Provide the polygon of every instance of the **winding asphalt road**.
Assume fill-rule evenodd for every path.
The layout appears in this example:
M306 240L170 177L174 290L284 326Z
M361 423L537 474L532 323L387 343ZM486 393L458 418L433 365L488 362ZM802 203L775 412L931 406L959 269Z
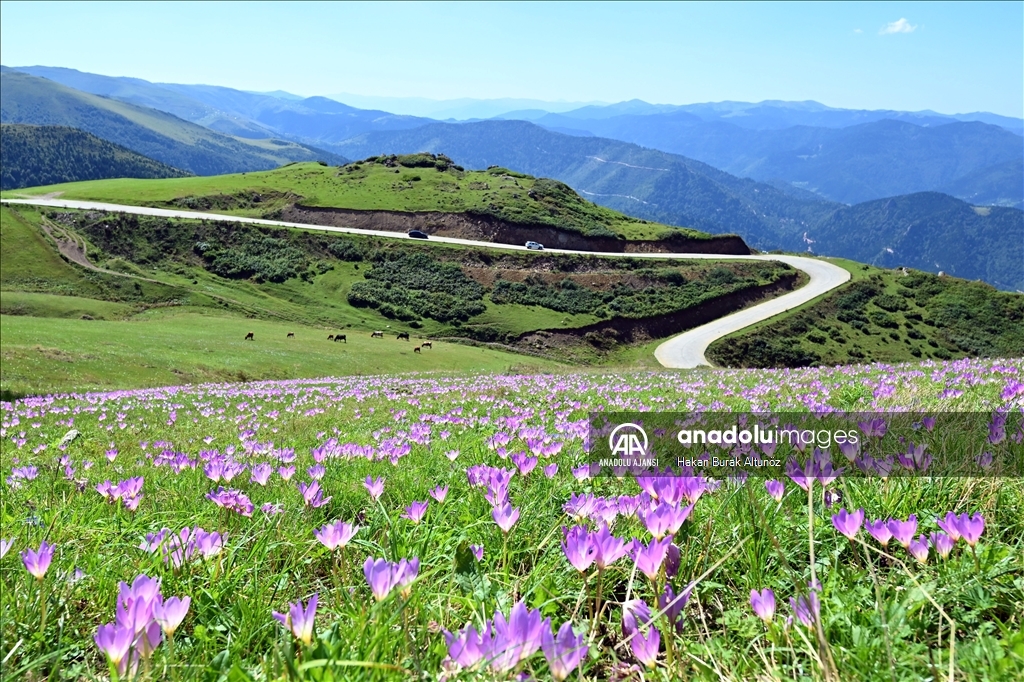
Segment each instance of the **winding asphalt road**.
M732 255L671 253L617 253L548 249L547 252L635 258L781 261L809 275L809 282L799 289L687 331L664 342L655 349L655 358L666 368L692 368L709 364L705 357L706 348L715 340L808 302L848 281L851 275L848 271L825 260L800 256L766 255ZM201 212L142 207L87 201L68 200L52 197L19 199L3 199L3 203L32 205L45 207L104 211L173 218L203 219L376 236L386 238L409 239L403 233L385 231L313 225ZM431 237L429 241L495 249L526 250L524 246L444 237Z

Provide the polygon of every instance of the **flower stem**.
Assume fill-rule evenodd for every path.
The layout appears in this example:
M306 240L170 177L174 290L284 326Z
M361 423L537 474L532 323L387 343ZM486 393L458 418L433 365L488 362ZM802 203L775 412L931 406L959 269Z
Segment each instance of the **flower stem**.
M41 613L40 620L40 636L44 638L47 611L47 599L46 584L44 579L39 579L40 587L40 609Z

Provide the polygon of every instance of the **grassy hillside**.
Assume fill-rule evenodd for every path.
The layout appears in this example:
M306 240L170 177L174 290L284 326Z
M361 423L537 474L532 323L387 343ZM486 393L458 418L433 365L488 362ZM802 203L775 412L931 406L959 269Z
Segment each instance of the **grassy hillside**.
M0 128L0 153L3 159L0 178L0 188L9 189L108 178L156 178L185 177L189 174L82 131L60 126L34 126L18 124L2 124Z
M929 358L942 360L967 357L1024 357L1024 295L996 291L990 285L916 271L886 270L848 261L835 261L852 272L852 281L826 296L778 318L764 322L711 344L707 358L724 366L743 367L805 366L849 364L867 361L900 362Z
M64 126L80 129L176 168L203 175L273 168L290 161L323 159L333 163L343 159L325 151L295 143L276 139L243 139L221 134L164 112L82 92L45 79L5 69L0 74L0 122Z
M34 188L21 194L27 195L60 192L63 198L215 211L261 217L278 217L282 209L294 204L345 209L414 212L464 213L491 217L516 224L538 224L591 236L621 237L633 240L655 240L677 235L700 240L711 236L699 231L672 227L633 218L587 201L564 184L495 167L484 171L467 171L442 156L415 154L402 156L374 157L339 168L306 163L264 172L153 181L113 180Z
M610 351L627 349L574 331L599 322L657 319L666 314L682 314L727 296L743 296L794 274L786 265L756 262L671 261L616 259L520 252L494 252L453 246L233 224L75 212L45 213L30 208L4 206L1 210L0 310L3 317L3 388L16 393L219 380L299 377L401 370L507 369L512 366L553 367L545 358L583 363L608 362ZM523 336L537 330L562 330L570 340L556 348L537 348L519 343ZM70 263L54 247L71 243L69 235L86 244L85 260L97 270ZM411 349L424 338L435 338L436 347L415 355ZM472 349L438 339L462 339L490 347ZM340 332L349 336L348 344L329 342L326 336ZM411 343L395 341L399 330L411 333ZM386 330L386 339L370 339L371 330ZM242 343L245 332L256 331L256 342Z

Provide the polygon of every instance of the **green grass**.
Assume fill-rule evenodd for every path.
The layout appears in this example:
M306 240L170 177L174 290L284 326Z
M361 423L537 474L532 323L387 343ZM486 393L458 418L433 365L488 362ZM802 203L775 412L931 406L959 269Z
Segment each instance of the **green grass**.
M514 223L543 224L575 232L615 235L632 240L657 240L676 233L692 238L708 238L706 233L639 220L586 201L563 184L519 174L507 175L508 171L460 171L453 169L391 167L365 161L340 168L310 163L296 163L271 171L212 176L155 180L119 179L71 183L4 192L3 198L59 193L62 198L175 208L189 208L256 217L271 216L292 203L318 207L409 212L480 213L496 216ZM529 196L540 191L537 200Z
M348 343L328 342L328 330L286 323L219 316L199 309L155 308L125 321L86 320L0 315L0 332L3 336L1 382L5 389L20 394L149 387L194 383L375 374L385 372L424 372L507 371L512 368L542 371L559 367L556 363L488 349L438 341L418 355L412 349L421 342L415 335L411 342L398 341L390 330L384 339L371 339L366 330L343 328ZM97 301L80 307L98 312L106 302ZM255 341L243 341L248 331L255 331ZM66 301L65 305L78 305L78 301ZM51 299L44 304L57 306Z

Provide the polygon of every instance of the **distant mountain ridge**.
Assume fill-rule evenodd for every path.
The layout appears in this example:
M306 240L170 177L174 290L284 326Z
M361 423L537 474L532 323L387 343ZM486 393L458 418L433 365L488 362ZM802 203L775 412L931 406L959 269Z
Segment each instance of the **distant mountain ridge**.
M712 232L736 232L756 248L802 250L888 265L904 265L934 272L942 270L966 279L981 279L1006 289L1024 289L1024 212L1013 208L977 209L953 197L933 192L893 197L850 206L824 200L812 200L807 192L785 191L770 184L739 178L692 159L605 138L564 136L530 123L518 121L491 121L461 124L434 124L407 131L366 134L335 147L343 155L357 158L382 153L444 152L466 167L504 166L561 180L595 202L641 218Z
M996 184L987 186L984 195L975 190L957 196L966 199L979 196L991 197L993 203L1018 207L1024 206L1024 176L997 170L1012 162L1024 159L1024 139L1001 127L976 121L964 122L942 118L940 124L925 126L903 120L885 119L842 127L817 127L799 125L778 129L752 129L722 120L707 121L692 113L676 110L663 113L627 114L604 118L574 118L571 114L547 115L533 122L559 132L578 131L633 143L693 158L739 176L758 180L781 179L832 200L851 204L889 196L947 188L956 190L962 180L977 174L986 174Z
M278 139L248 140L222 134L156 109L128 103L79 91L45 79L4 68L0 74L0 122L65 126L80 129L168 165L200 175L206 175L272 168L293 161L321 160L341 164L345 159L328 151Z
M186 177L190 174L136 153L124 147L108 142L86 132L71 128L56 126L36 126L17 124L1 124L0 129L0 156L4 160L0 169L0 189L4 190L87 180L115 178L141 178L145 179Z

